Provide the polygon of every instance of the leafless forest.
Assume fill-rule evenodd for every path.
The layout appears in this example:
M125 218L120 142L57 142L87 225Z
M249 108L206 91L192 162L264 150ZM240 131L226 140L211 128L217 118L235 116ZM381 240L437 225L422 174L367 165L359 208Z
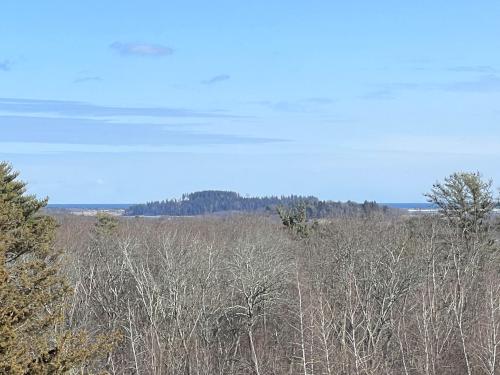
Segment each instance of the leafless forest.
M75 328L82 328L93 334L119 332L122 337L114 352L90 364L114 374L440 374L499 374L500 324L500 298L499 253L497 249L495 218L474 221L471 226L460 225L443 215L399 216L377 214L324 220L309 236L299 236L272 218L248 215L220 218L148 219L134 218L120 219L59 216L57 246L64 250L64 270L74 288L73 299L69 301L69 324Z

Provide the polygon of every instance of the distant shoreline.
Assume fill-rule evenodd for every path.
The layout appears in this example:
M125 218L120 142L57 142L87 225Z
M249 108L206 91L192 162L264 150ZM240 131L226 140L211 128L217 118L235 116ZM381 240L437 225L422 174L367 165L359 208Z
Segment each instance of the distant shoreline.
M127 209L135 204L110 204L102 203L96 204L88 203L76 203L74 204L48 204L46 208L53 209L87 209L92 210L92 209L96 210L117 209Z
M136 204L134 203L115 203L111 204L103 203L72 203L68 204L48 204L47 207L49 209L60 209L97 210L124 210ZM401 209L406 210L432 210L437 208L429 203L420 202L414 203L402 203L379 203L379 205L384 206L391 208Z

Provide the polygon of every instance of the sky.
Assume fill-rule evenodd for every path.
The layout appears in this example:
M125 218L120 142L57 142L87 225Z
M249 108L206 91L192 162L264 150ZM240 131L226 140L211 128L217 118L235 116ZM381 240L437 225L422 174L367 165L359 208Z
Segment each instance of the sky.
M49 198L51 203L132 203L178 197L183 193L208 189L232 190L250 196L293 194L315 195L323 199L389 202L422 202L433 183L456 171L478 171L500 185L500 1L336 1L332 0L176 1L112 1L3 0L0 15L0 159L10 162L28 184L30 193Z

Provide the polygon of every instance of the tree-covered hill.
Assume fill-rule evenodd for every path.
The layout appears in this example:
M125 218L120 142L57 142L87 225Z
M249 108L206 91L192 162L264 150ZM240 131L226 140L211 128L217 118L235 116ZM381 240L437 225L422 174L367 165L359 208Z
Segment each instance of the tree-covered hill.
M316 218L367 213L387 209L374 202L365 201L361 204L349 202L322 201L313 196L302 196L292 195L288 196L252 197L244 197L235 192L226 191L208 190L183 195L180 199L157 201L134 205L125 210L125 216L137 216L141 215L148 216L184 216L203 215L229 211L250 212L275 212L278 206L291 207L301 203L305 204L307 208L307 217Z

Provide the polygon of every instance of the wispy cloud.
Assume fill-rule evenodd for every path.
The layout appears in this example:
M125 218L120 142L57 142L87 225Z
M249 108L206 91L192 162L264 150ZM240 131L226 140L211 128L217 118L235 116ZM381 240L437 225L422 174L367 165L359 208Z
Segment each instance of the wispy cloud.
M381 88L379 89L370 91L366 93L361 96L362 99L371 100L391 100L396 98L395 91L389 88Z
M315 104L320 105L324 105L331 104L335 102L333 99L325 97L308 97L310 98L301 99L300 102L305 103Z
M422 84L414 83L391 83L387 84L376 85L376 88L366 93L361 96L362 99L373 100L390 100L396 98L396 93L403 91L413 91L418 90L422 88Z
M498 71L497 69L489 65L470 65L466 66L455 66L447 68L448 71L456 72L475 73L484 73L482 74L494 73Z
M489 135L480 135L463 137L456 135L406 135L388 134L383 136L374 136L369 138L362 138L346 141L344 145L356 151L372 151L386 153L412 153L420 155L427 154L470 155L479 155L500 156L500 152L498 148L498 139Z
M257 104L266 107L275 111L286 112L313 112L318 110L327 105L331 104L335 102L333 99L324 97L310 97L306 98L292 100L287 100L275 101L265 100L253 102L253 104Z
M219 147L223 145L228 147L235 146L238 151L241 151L241 145L252 145L266 143L285 142L287 141L278 141L272 140L263 142L215 142L193 143L178 145L133 145L87 144L56 143L24 142L6 142L0 141L0 156L5 155L32 155L55 154L151 154L149 153L160 154L181 153L192 154L199 153L201 148L206 151L211 146ZM217 152L220 153L221 149L216 148Z
M226 74L222 74L214 76L213 77L207 80L203 80L201 84L210 85L217 83L229 80L230 78L230 76Z
M99 76L83 76L78 78L77 78L72 82L77 83L94 82L98 82L102 81L102 78Z
M173 54L173 49L167 46L161 45L160 44L142 43L120 42L116 41L108 46L113 50L121 55L126 56L133 56L156 57L160 57L167 56Z
M1 61L0 62L0 71L2 71L6 72L11 70L13 64L11 60L5 59Z
M17 147L20 153L26 153L26 149L50 151L81 152L124 152L167 152L173 147L182 147L220 145L241 145L264 144L274 142L285 142L281 139L227 134L222 134L214 132L202 132L180 126L176 128L146 123L135 124L123 123L111 123L103 119L48 118L31 116L0 116L0 121L4 127L0 149L4 153Z
M500 77L494 74L490 74L481 76L473 80L452 82L439 85L437 87L447 91L462 92L500 92Z
M36 114L67 116L91 117L96 116L142 116L157 117L212 118L234 118L239 116L231 115L220 110L201 111L185 108L159 107L126 107L99 105L82 102L73 101L53 100L22 99L16 98L0 98L0 112L9 113Z
M395 99L398 93L409 91L441 91L456 92L477 93L500 92L500 76L493 74L489 74L485 75L481 75L473 79L467 80L460 80L441 83L393 83L377 85L376 88L362 95L361 98L371 100L380 100Z

